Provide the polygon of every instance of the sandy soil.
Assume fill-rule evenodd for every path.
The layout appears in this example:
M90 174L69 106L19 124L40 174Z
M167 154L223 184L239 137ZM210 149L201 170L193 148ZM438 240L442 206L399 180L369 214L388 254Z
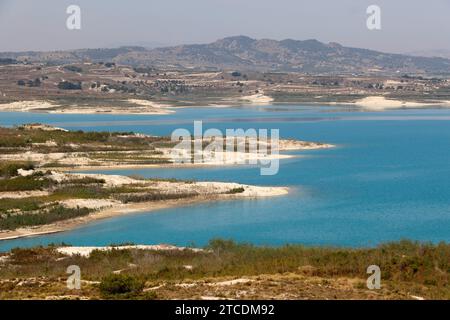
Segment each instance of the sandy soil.
M135 179L126 176L102 174L70 173L64 173L52 171L51 178L59 182L66 180L77 178L84 178L86 177L104 180L107 187L118 187L126 185L144 185L150 188L158 190L163 193L179 194L196 192L199 196L206 195L221 195L233 189L240 188L245 188L243 192L232 195L237 198L248 197L266 197L284 195L288 193L288 187L272 187L247 185L243 184L227 182L191 182L187 183L183 181L178 182L168 181L152 181ZM117 205L117 202L94 199L90 199L85 203L92 206L92 208L98 208L106 206ZM72 202L68 202L67 205L71 205ZM142 189L145 193L145 188Z
M170 106L165 104L157 103L153 101L136 99L128 99L127 101L138 106L146 107L147 108L159 110L161 111L160 113L168 114L172 113L176 112L174 111L166 108L170 108Z
M46 101L33 100L29 101L20 101L4 104L0 104L0 110L3 111L9 111L28 112L39 111L47 109L51 109L61 107L60 105L51 103L52 102Z
M252 104L269 104L275 100L271 97L266 95L263 94L265 93L260 93L256 94L242 97L240 99L241 101L248 102Z
M105 186L110 187L119 187L124 185L135 184L142 184L146 183L146 181L135 179L125 176L117 175L95 174L89 174L67 173L55 171L52 171L51 178L52 179L58 182L67 181L72 179L76 179L88 177L98 179L103 179L105 182Z
M123 250L135 249L140 250L170 251L175 250L181 251L186 250L190 250L194 252L199 252L203 251L203 249L172 246L173 245L158 244L160 245L138 245L116 246L90 247L60 247L55 250L62 254L70 256L78 255L86 257L89 257L92 252L96 250L100 251Z
M4 192L0 192L0 199L20 199L30 197L37 197L50 195L48 191L35 190L33 191L24 191Z
M450 106L450 103L447 101L431 102L425 103L421 102L405 101L390 99L385 98L387 97L379 96L370 96L359 100L353 103L354 105L370 110L380 111L388 109L411 108L417 108L427 106Z
M106 106L99 105L95 106L86 106L86 107L74 105L64 105L64 106L47 101L41 100L20 101L4 104L0 104L0 111L34 112L58 113L71 114L147 114L164 115L173 113L173 110L168 109L169 106L146 100L130 99L129 100L125 100L128 105L132 104L136 107Z
M94 209L98 209L115 206L115 205L119 205L122 204L118 201L107 199L68 199L70 200L65 200L58 202L62 205L68 208L76 208L78 207L83 208Z
M72 229L97 220L133 213L146 212L168 208L193 204L208 201L279 196L286 195L290 190L285 187L268 187L245 185L236 183L216 182L196 182L190 183L182 182L154 181L149 188L155 188L161 192L180 193L189 193L196 192L198 195L188 198L173 200L156 201L137 203L123 204L113 200L105 199L73 199L62 201L62 205L86 207L100 210L86 216L41 226L21 228L11 231L0 231L0 240L14 239L23 237L27 237L60 232ZM72 174L52 172L52 178L58 181L62 181L70 177L90 177L104 179L107 186L119 186L129 184L148 184L148 181L139 180L124 176L93 174ZM235 188L244 188L244 192L233 194L224 194Z
M224 152L217 152L211 157L200 163L184 163L175 162L175 163L139 165L131 163L127 163L125 159L119 162L115 161L103 161L96 159L91 159L88 153L84 152L54 153L41 153L28 151L20 154L0 154L0 160L13 161L25 160L42 164L40 165L57 163L68 166L70 169L93 170L115 168L134 168L177 167L181 166L185 167L194 166L218 166L240 164L252 163L262 160L286 159L299 156L278 153L265 155L263 153L235 152L230 155ZM335 146L329 144L290 140L279 140L279 151L309 150L316 149L330 148ZM142 150L135 152L138 156L143 156L172 159L171 148L160 148L157 150L162 152L162 155L154 155L152 149L148 155ZM123 154L132 154L133 152L127 151Z
M203 162L199 163L187 163L181 164L180 161L176 161L171 165L186 166L220 166L254 164L261 160L278 160L298 157L298 155L293 155L278 153L284 151L307 150L330 148L334 147L334 145L321 143L290 140L279 140L278 145L278 152L273 154L269 152L265 153L266 152L242 152L236 151L231 153L223 152L216 152L209 154L203 151ZM163 153L164 157L174 160L171 149L160 149ZM259 147L266 145L268 151L270 148L270 139L268 144L261 141L259 141ZM183 153L181 152L180 160L183 156ZM227 143L222 141L223 145ZM169 165L164 165L162 166L166 167ZM258 141L254 144L257 145Z

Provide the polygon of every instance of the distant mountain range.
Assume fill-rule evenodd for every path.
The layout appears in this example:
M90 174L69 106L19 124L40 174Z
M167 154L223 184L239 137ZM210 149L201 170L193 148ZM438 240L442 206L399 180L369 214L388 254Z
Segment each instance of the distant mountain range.
M289 39L280 41L267 39L256 40L245 36L235 36L226 38L207 44L197 44L149 49L142 47L124 47L113 49L85 49L68 51L38 52L0 53L0 59L10 58L20 60L37 61L55 64L89 61L95 62L108 61L134 66L149 66L171 68L186 68L240 70L277 71L293 71L313 73L370 73L374 72L395 73L409 73L450 74L450 60L442 57L420 57L411 55L393 54L358 48L345 47L337 43L326 44L315 40L306 40L302 41Z
M438 49L434 50L428 50L416 51L405 53L405 54L414 56L431 57L438 57L443 58L450 59L450 50L444 49Z

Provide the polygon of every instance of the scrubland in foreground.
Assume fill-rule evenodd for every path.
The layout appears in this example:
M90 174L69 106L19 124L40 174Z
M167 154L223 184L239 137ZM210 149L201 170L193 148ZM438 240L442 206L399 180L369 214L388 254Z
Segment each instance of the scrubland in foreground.
M223 240L213 240L202 250L183 249L151 250L128 249L92 252L89 256L69 255L58 252L56 246L27 249L16 249L0 257L0 298L5 299L450 299L449 279L450 267L450 245L445 243L433 244L404 241L382 244L375 248L352 249L348 248L308 247L297 245L288 245L281 247L260 247ZM66 268L72 264L81 268L81 290L71 290L66 287ZM381 290L370 290L366 287L367 267L374 264L381 267Z

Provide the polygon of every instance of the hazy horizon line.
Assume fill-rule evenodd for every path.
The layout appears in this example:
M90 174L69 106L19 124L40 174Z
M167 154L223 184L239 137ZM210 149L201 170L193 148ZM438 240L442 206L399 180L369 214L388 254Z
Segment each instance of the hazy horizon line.
M404 55L420 57L432 57L450 59L450 51L443 48L437 48L426 50L399 52L388 51L350 45L345 45L338 41L322 41L317 38L298 39L290 37L279 39L264 37L259 38L248 36L244 34L234 35L218 38L216 40L208 42L192 42L188 41L181 43L166 44L155 41L133 41L128 44L127 43L119 44L113 44L105 46L101 46L93 47L95 46L80 47L68 49L37 50L33 49L16 50L0 51L1 54L10 53L21 53L32 52L36 53L53 52L66 52L82 50L108 49L131 48L135 47L138 48L143 48L147 50L192 45L202 45L211 44L218 41L230 38L245 37L256 41L265 40L273 40L279 42L287 40L300 41L305 41L314 40L326 45L329 44L337 44L347 48L352 48L368 50L383 53ZM449 57L444 57L424 55L419 55L416 53L425 53L427 52L431 53L433 52L448 53Z

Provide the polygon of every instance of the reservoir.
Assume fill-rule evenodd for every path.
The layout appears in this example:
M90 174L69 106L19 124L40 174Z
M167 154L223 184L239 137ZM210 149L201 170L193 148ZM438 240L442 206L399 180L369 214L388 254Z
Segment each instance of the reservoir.
M259 167L239 166L196 168L161 168L97 171L102 173L165 178L192 179L200 181L230 181L248 184L291 187L291 192L285 196L261 199L211 202L144 213L132 214L100 221L69 231L55 234L0 242L0 252L13 248L65 242L72 245L87 246L127 243L146 244L204 245L212 238L222 238L262 245L281 245L286 243L359 247L376 245L381 242L406 239L435 242L450 241L450 109L407 109L378 112L366 112L355 109L320 106L270 105L229 108L196 108L180 109L169 115L80 115L20 113L0 113L0 125L5 126L36 122L44 123L72 130L129 131L157 135L170 135L175 128L186 128L192 130L193 120L202 120L204 128L233 129L238 128L279 129L280 138L314 141L334 144L337 148L317 150L288 152L297 157L281 160L278 175L261 177Z

